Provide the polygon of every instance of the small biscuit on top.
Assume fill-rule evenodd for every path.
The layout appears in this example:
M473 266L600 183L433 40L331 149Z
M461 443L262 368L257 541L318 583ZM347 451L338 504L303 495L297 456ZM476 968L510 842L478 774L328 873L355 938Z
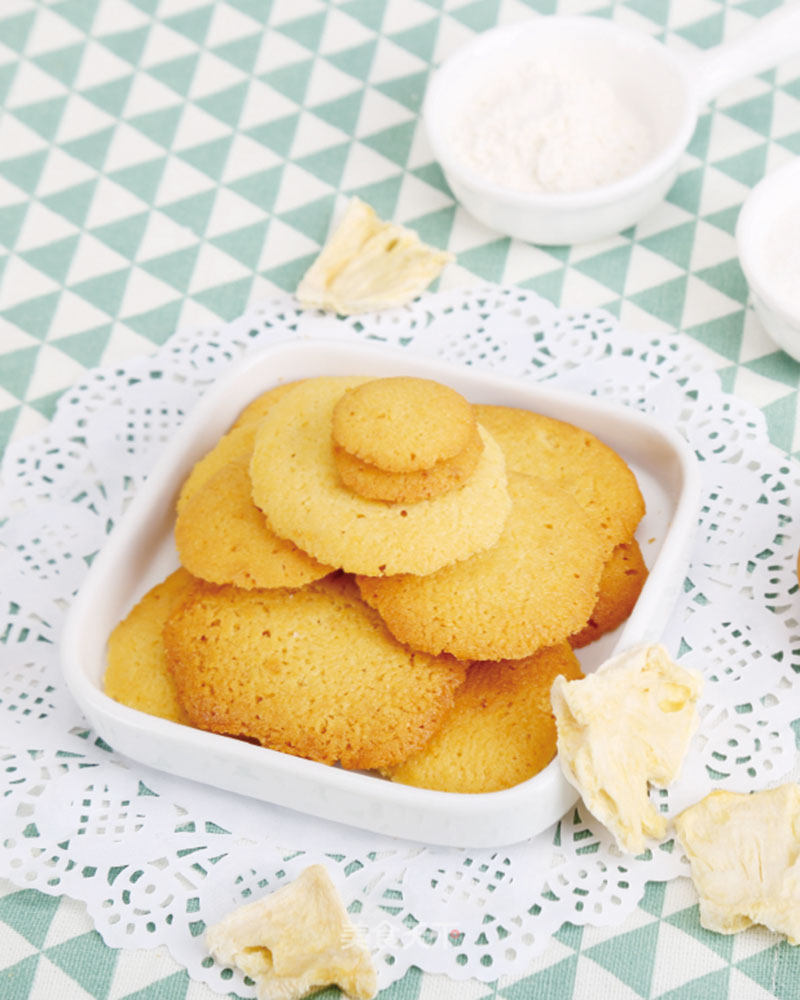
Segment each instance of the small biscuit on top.
M335 406L332 415L332 435L335 463L342 482L354 493L370 499L407 503L434 498L459 487L476 469L483 446L471 404L454 390L433 380L406 376L377 379L346 391Z
M483 440L476 424L474 433L463 451L451 458L436 462L432 467L409 472L389 472L358 459L334 443L333 449L336 468L342 483L352 492L368 499L381 500L396 503L410 503L433 499L460 487L476 469L483 449Z
M331 431L332 411L345 391L373 380L364 377L329 376L311 379L299 384L279 400L259 424L250 467L254 502L264 513L276 534L291 541L320 562L352 572L378 576L404 572L426 574L492 546L498 540L510 508L503 455L496 443L479 427L483 448L475 471L460 488L432 499L406 504L373 500L358 496L342 483L336 467Z
M455 457L465 448L474 432L476 422L472 405L454 389L432 380L407 376L374 379L345 391L332 409L331 432L334 442L346 452L382 470L392 472L412 472L430 468L438 462Z

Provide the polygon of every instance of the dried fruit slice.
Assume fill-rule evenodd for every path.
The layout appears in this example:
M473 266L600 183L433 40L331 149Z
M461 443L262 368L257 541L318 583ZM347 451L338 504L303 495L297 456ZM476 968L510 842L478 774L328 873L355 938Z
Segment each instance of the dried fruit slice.
M370 954L351 921L330 877L323 865L311 865L298 878L262 899L235 909L206 932L206 944L217 962L236 967L255 980L260 1000L297 1000L334 983L349 997L359 1000L370 1000L377 992L377 978Z
M701 924L707 929L728 934L759 924L786 936L790 944L800 944L800 910L797 903L800 891L800 787L788 783L775 788L747 794L716 790L675 818L676 831L689 859L692 880L698 892Z
M661 838L666 831L666 816L658 812L647 796L649 782L665 788L677 777L691 738L700 721L695 707L702 683L701 675L672 662L663 646L642 644L605 662L595 673L570 683L558 676L550 693L557 726L559 756L566 778L578 789L587 808L608 828L622 850L636 855L645 849L645 837Z
M415 232L399 225L381 220L369 205L354 197L350 203L344 216L317 258L298 285L296 295L301 304L346 315L403 305L413 300L437 277L448 262L453 259L452 254L431 247L423 243Z

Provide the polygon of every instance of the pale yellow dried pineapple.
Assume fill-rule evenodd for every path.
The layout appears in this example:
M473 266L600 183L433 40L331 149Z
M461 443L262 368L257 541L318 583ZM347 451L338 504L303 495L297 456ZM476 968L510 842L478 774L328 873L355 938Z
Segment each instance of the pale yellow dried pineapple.
M622 850L636 855L645 849L647 837L661 838L666 832L667 820L654 806L648 796L649 783L666 788L677 776L694 732L700 722L695 707L703 683L699 673L682 668L671 660L663 646L642 644L605 662L596 672L574 682L558 676L550 692L557 726L559 758L566 778L578 789L588 810L607 827Z
M402 305L414 299L437 277L454 255L433 248L423 243L415 232L399 225L381 220L372 208L358 198L352 198L340 222L315 261L300 281L295 294L302 305L348 315Z
M773 789L747 794L716 790L675 818L676 831L689 859L692 880L698 893L701 924L708 929L722 933L734 933L757 923L786 936L790 944L800 944L800 790L796 784L788 783Z
M351 921L325 868L321 865L312 865L304 870L297 879L262 899L235 909L206 932L206 943L213 957L223 965L235 966L255 981L259 1000L298 1000L327 986L336 985L348 996L358 1000L370 1000L377 991L376 973L369 952Z

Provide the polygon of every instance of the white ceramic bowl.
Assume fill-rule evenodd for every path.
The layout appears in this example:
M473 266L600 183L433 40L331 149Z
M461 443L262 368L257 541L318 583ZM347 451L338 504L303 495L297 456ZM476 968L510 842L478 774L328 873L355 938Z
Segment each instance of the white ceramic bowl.
M453 54L433 75L423 106L423 118L433 151L455 196L472 215L492 229L538 244L563 244L585 242L608 236L631 226L661 201L675 180L679 161L696 125L697 105L688 72L669 50L644 33L631 30L599 17L538 17L484 32ZM620 100L650 128L653 153L646 164L630 176L587 190L572 193L516 191L495 183L464 162L453 145L452 128L464 111L511 64L535 65L537 58L563 61L581 66L587 75L608 82ZM504 149L497 149L497 158L503 158Z
M737 248L741 265L749 285L753 307L765 330L780 347L796 360L800 360L800 157L766 175L751 191L741 210L736 229Z
M632 615L622 628L578 652L585 671L591 671L614 652L641 641L657 641L681 586L697 521L699 489L695 459L684 439L638 412L527 380L512 380L410 356L394 349L309 340L284 344L257 355L216 384L198 404L165 452L94 562L68 616L61 644L65 679L78 704L102 738L116 750L148 766L327 819L414 841L464 847L493 846L522 841L555 823L578 798L555 760L536 776L510 789L482 794L456 794L416 788L310 761L150 716L115 702L103 693L107 638L112 629L149 588L177 566L172 513L179 488L194 463L210 448L248 402L275 383L324 374L416 375L444 381L473 401L527 407L590 429L624 457L637 476L648 509L637 533L650 573Z
M432 149L455 196L474 217L496 231L534 243L558 245L587 242L610 236L638 222L662 200L676 179L682 156L696 128L698 114L704 103L736 81L775 65L783 58L800 52L800 4L784 4L757 21L744 35L704 51L685 54L665 46L647 34L600 17L539 16L482 32L447 59L432 77L423 105L423 119ZM537 60L580 66L586 75L610 86L618 100L650 128L651 155L638 170L615 181L574 193L523 192L499 185L465 163L453 145L452 125L507 67L535 66ZM498 147L496 154L501 159L505 151Z

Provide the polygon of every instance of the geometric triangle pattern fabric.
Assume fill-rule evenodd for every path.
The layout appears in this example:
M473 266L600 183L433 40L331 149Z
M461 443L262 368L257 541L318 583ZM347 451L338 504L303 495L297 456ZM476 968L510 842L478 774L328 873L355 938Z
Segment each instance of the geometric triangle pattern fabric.
M423 1000L449 997L502 1000L595 1000L598 996L627 1000L723 1000L741 997L749 1000L790 999L797 996L797 964L794 948L762 928L752 928L742 935L720 936L700 927L696 903L687 904L689 880L679 879L669 883L649 884L637 911L626 922L627 931L565 925L524 976L502 978L490 984L469 981L447 987L441 977L425 977L415 968L379 994L379 1000ZM5 1000L43 1000L51 995L63 1000L211 1000L219 996L203 984L191 981L163 948L150 952L123 952L105 946L94 930L83 905L67 898L50 897L0 881L0 995ZM340 994L333 989L318 994L331 1000ZM669 946L659 951L655 944L659 938Z
M429 76L441 59L476 33L524 17L577 12L572 0L453 0L434 4L388 0L267 4L244 0L63 0L45 5L29 0L13 0L0 8L0 369L4 369L0 447L12 433L33 429L29 415L38 409L19 359L4 356L19 349L18 332L44 343L72 337L73 356L88 366L107 357L98 330L109 329L106 344L118 344L135 328L133 342L159 344L197 312L228 321L264 291L292 291L348 198L356 194L394 222L418 226L423 239L454 253L462 276L529 287L563 308L604 307L642 332L682 330L708 350L713 363L754 366L776 349L753 319L748 290L737 259L733 230L743 198L764 173L797 154L800 116L800 63L795 60L733 86L702 112L673 189L647 219L622 234L587 246L519 254L512 241L480 226L456 203L432 156L419 116ZM704 49L748 28L775 5L771 2L627 0L614 5L585 0L578 13L623 20L682 49ZM796 419L797 384L788 389L757 379L758 404L779 404L781 445L798 437L786 429ZM47 382L48 393L67 388L71 367ZM218 250L225 267L208 266L208 249ZM736 374L732 385L748 392L753 380Z
M533 247L489 230L459 206L433 156L419 116L429 78L441 60L480 31L525 18L577 13L619 20L691 54L746 32L777 5L771 0L407 0L0 0L0 453L11 438L44 428L60 397L86 370L153 349L200 315L212 324L228 322L270 293L293 292L350 197L362 197L385 219L415 228L424 241L454 254L456 280L519 285L568 310L605 307L646 343L652 334L682 332L720 373L725 391L743 393L761 408L774 445L800 458L799 365L782 352L759 325L738 259L734 232L743 200L760 177L800 154L800 56L736 84L702 110L677 178L664 200L640 223L615 236L583 246ZM381 994L381 1000L422 1000L429 997L589 998L795 997L800 979L800 952L758 928L731 940L702 930L693 898L679 882L649 886L634 919L612 930L565 925L521 977L492 984L442 982L413 970ZM106 948L81 905L0 882L0 999L5 1000L209 1000L213 996L160 951L140 957Z
M0 100L0 364L4 374L0 446L15 432L13 413L37 410L18 362L3 355L17 349L16 337L3 335L3 325L44 342L73 337L74 357L99 363L84 348L103 339L92 332L109 327L108 343L116 343L133 327L155 346L197 311L228 321L248 305L254 290L291 291L324 240L334 216L354 194L370 202L380 214L402 224L419 223L424 240L452 251L462 272L481 280L520 284L567 308L602 306L646 331L682 330L710 349L712 358L751 365L771 350L765 334L747 337L748 293L736 256L733 228L743 197L764 172L793 155L800 118L800 68L796 61L738 84L702 113L676 182L662 205L637 227L591 246L520 256L508 240L474 222L456 203L431 155L419 114L430 72L447 53L476 33L512 19L576 11L570 0L451 0L443 4L380 0L334 4L263 4L249 0L66 0L46 5L18 0L0 9ZM627 0L614 6L586 0L579 13L630 20L645 32L683 47L702 49L718 43L731 30L742 32L772 4ZM782 422L795 418L796 396L759 379L759 403L781 402ZM696 250L710 227L718 235L711 260ZM227 267L203 267L204 248L225 253ZM304 236L286 243L287 228Z

